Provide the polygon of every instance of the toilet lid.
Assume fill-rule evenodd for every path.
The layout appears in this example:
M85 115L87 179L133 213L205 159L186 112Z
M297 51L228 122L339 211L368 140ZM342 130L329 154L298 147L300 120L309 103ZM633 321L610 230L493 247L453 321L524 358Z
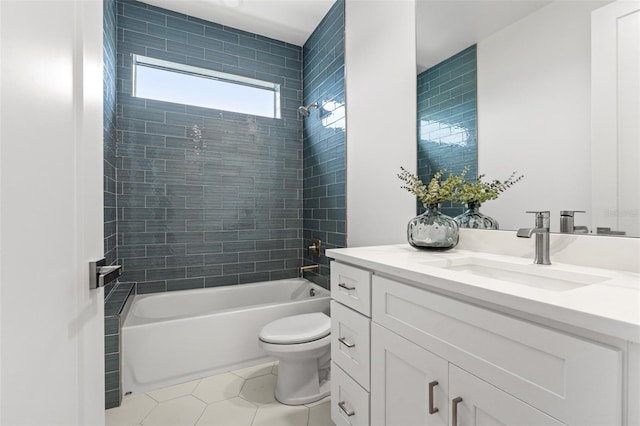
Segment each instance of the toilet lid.
M291 344L308 342L320 339L330 334L331 328L331 322L329 317L322 312L290 316L276 320L264 326L259 336L260 340L268 343L285 344Z

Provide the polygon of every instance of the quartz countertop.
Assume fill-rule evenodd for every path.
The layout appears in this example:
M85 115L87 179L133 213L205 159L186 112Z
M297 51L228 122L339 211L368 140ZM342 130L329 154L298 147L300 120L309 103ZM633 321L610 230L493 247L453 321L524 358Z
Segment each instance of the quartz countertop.
M326 256L345 263L371 270L375 273L397 278L418 286L467 299L504 310L509 313L519 313L561 323L626 340L640 343L640 274L633 272L556 263L552 260L552 265L532 265L532 259L465 250L454 249L443 252L419 250L407 244L334 249L326 250ZM507 262L511 264L558 271L565 275L585 275L603 277L599 282L563 290L539 288L532 284L514 283L438 266L433 264L446 264L464 257L471 257L489 262Z

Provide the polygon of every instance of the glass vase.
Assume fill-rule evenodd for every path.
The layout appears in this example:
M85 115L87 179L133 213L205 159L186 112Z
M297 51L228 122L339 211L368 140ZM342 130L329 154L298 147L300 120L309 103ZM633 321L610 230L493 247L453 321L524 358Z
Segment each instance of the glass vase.
M467 203L465 212L455 217L454 219L461 228L485 229L496 230L500 228L497 221L491 217L483 214L479 210L481 205L478 203Z
M447 250L456 246L459 239L458 225L453 218L441 213L439 204L436 203L432 204L423 204L426 209L424 213L415 217L409 221L407 231L408 241L411 246L421 249L442 250Z

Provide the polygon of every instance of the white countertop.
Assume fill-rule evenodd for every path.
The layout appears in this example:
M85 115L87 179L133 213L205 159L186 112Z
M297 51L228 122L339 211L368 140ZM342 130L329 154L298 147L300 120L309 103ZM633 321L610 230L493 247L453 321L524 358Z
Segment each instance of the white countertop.
M532 259L456 249L443 252L419 250L406 244L396 245L333 249L326 250L326 256L331 258L389 276L411 281L413 285L423 285L428 288L441 290L504 308L509 311L515 311L623 339L640 343L640 273L588 267L553 262L553 265L531 265ZM519 265L530 265L535 268L549 268L567 274L584 274L607 277L601 282L561 291L538 288L528 284L517 284L475 275L470 273L429 265L435 261L447 262L465 256L485 259L489 261L507 262Z

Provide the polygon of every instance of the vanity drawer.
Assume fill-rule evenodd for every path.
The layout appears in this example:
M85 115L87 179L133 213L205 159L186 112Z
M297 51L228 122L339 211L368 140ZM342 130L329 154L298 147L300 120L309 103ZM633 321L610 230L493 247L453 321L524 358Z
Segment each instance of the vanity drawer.
M336 426L369 426L369 393L361 387L339 367L336 363L332 362L331 381L331 417Z
M331 320L332 324L331 333L331 360L336 363L348 374L367 390L369 390L370 382L370 319L340 304L335 301L331 301Z
M367 316L371 317L371 272L369 271L333 261L330 270L331 294L332 298L349 307Z
M622 355L619 350L578 338L541 326L378 276L373 276L374 295L372 303L373 321L391 330L533 406L568 424L612 425L621 423Z

